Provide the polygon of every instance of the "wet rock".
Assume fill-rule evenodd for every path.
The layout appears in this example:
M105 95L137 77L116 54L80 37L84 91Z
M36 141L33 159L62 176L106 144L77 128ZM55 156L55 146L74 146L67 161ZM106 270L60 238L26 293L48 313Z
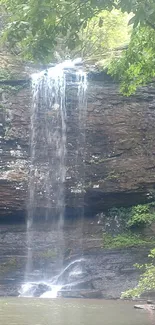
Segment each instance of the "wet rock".
M137 309L145 309L145 306L143 305L134 305L134 308Z
M143 293L142 292L141 298L148 299L148 302L150 300L151 301L155 299L155 290L150 290L148 291L147 291Z
M153 304L153 301L151 300L147 300L147 304Z
M149 310L147 311L151 310L155 310L155 305L150 305L152 304L148 305L135 305L134 308L136 309L140 309Z
M58 293L58 297L69 298L82 298L82 296L80 292L81 291L67 290L69 291L65 290L60 291Z
M37 285L35 290L34 291L34 295L35 297L39 297L44 293L48 291L50 291L51 288L49 288L51 287L45 284L41 284L41 283Z
M77 298L94 299L102 299L103 297L103 295L101 291L99 290L76 290L72 289L74 290L67 290L69 291L65 290L63 292L63 290L58 293L58 296L60 296L64 298Z
M69 284L68 285L68 289L70 289L74 291L76 290L87 289L87 290L94 289L94 287L92 281L93 280L86 279L85 280L78 282L73 282ZM67 285L66 288L67 290Z
M87 290L89 291L81 291L80 293L83 298L94 299L101 299L103 298L103 294L102 291L98 290L91 290L93 291Z

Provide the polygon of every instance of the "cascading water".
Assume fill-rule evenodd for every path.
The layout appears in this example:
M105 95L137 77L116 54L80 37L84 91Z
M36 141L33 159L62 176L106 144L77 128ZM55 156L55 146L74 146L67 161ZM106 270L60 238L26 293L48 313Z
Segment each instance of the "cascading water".
M86 79L86 75L82 70L78 70L72 61L67 61L62 64L60 64L45 71L32 75L32 83L33 97L31 117L31 127L30 150L31 161L29 181L28 217L27 224L27 245L28 249L27 262L25 276L25 282L20 291L20 296L31 296L35 295L36 289L40 284L47 287L47 293L40 295L43 297L55 297L62 286L69 285L62 280L67 269L82 262L82 259L72 262L63 271L64 245L63 230L65 207L65 189L66 167L67 148L66 144L67 140L66 124L67 116L67 87L75 88L78 101L77 114L78 112L78 133L76 139L76 152L74 164L80 169L76 170L75 182L75 186L72 192L77 193L82 193L84 185L84 174L83 170L84 156L84 142L85 138L84 127L85 127L86 89L87 84ZM39 272L39 277L35 269L35 258L36 250L35 243L33 239L37 221L40 217L52 227L56 227L57 239L55 253L57 257L57 263L58 275L52 276L51 271L44 269ZM43 199L46 204L46 210L41 209ZM80 273L79 268L76 273ZM72 75L73 78L68 77Z
M63 242L62 229L63 225L64 205L64 192L65 170L66 140L66 130L65 117L66 113L65 108L65 78L63 69L60 67L56 67L32 76L33 102L32 106L31 125L31 163L29 189L28 214L27 232L28 240L28 258L26 272L26 276L27 280L32 277L34 245L33 238L33 232L35 219L38 214L37 208L40 204L39 203L40 198L43 196L46 203L46 220L52 219L51 212L54 208L54 215L57 220L59 234L59 248L61 247L61 251L62 253ZM59 261L61 261L60 256L60 251L59 254Z

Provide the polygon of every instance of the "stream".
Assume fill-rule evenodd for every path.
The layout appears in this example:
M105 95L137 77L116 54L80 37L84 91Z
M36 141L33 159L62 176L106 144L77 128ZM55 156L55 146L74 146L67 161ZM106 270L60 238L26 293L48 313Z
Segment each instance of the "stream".
M151 325L155 324L155 313L142 310L137 310L133 308L134 302L120 301L97 300L69 299L59 299L51 300L47 299L11 298L4 298L0 300L0 319L2 325L67 325L130 325Z

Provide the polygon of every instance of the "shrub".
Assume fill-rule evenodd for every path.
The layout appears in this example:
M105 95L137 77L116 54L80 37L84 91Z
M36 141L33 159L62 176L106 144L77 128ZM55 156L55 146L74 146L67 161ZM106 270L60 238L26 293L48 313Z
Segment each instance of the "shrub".
M150 238L142 238L141 235L135 234L130 233L132 232L126 232L128 233L123 233L116 236L113 236L109 234L105 233L103 235L103 247L106 248L118 248L129 247L140 246L153 245L155 244L155 240L154 240Z
M145 271L144 272L140 277L140 279L138 285L134 288L122 293L121 297L123 298L136 297L140 297L142 293L147 292L151 290L155 290L155 250L153 248L148 256L149 257L152 259L152 262L148 264L143 265L135 264L135 268L136 267L139 269L143 269L143 267Z
M110 209L109 212L109 216L115 218L113 217L117 216L121 219L125 219L123 218L128 219L131 215L131 208L126 208L122 207L118 208L114 207Z
M144 226L147 224L151 224L154 219L155 221L155 213L153 213L152 214L149 204L144 205L139 205L132 207L131 211L131 215L127 223L128 228L129 227Z

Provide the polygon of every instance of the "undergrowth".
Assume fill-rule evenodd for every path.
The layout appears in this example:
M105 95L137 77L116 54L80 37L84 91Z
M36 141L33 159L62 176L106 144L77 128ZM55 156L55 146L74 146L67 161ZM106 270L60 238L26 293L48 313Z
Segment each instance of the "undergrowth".
M135 234L130 232L126 232L126 233L119 234L115 236L105 233L103 235L103 248L117 248L130 247L145 246L149 245L147 246L155 245L155 239L153 238L146 238L143 236L139 234Z
M150 259L151 257L151 262L143 265L135 264L134 266L139 269L141 269L144 271L141 275L137 286L135 288L127 290L128 291L122 292L121 298L127 298L140 297L142 293L151 291L152 289L154 292L155 288L155 248L151 250L149 255L148 256Z

